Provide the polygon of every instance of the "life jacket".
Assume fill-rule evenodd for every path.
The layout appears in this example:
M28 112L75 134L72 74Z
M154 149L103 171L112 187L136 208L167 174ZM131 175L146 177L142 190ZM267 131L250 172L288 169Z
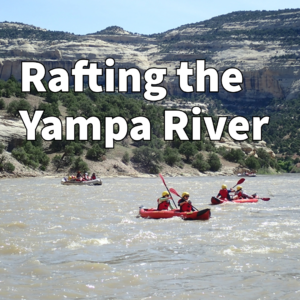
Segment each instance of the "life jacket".
M183 212L191 212L192 210L192 205L190 203L187 202L183 203L180 207L180 211Z
M168 210L169 206L170 205L168 201L164 201L160 203L159 203L157 208L157 210ZM159 199L157 201L159 202Z
M94 180L96 179L96 175L92 175L91 179Z
M243 195L242 191L239 191L237 194L239 199L241 199L245 198Z
M219 192L220 197L221 195L221 199L230 199L229 193L228 193L227 189L221 189Z

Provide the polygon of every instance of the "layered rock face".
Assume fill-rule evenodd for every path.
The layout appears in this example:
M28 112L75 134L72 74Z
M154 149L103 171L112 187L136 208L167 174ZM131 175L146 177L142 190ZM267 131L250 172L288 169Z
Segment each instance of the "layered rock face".
M219 71L220 77L224 70L234 67L239 69L243 74L244 79L242 92L236 93L227 93L220 85L220 91L216 96L230 103L250 103L263 105L269 100L275 98L294 98L300 91L300 10L283 10L275 11L237 12L221 16L202 22L182 26L164 33L147 36L128 32L119 27L114 26L92 34L81 36L59 32L53 32L22 24L10 23L0 23L0 78L6 80L12 75L21 81L21 61L39 61L46 67L46 81L51 78L48 71L54 68L65 68L71 75L71 69L78 59L87 59L98 64L99 68L105 68L105 58L111 57L115 59L115 68L138 68L142 75L148 68L167 68L168 74L163 83L168 91L168 95L185 97L179 86L176 71L182 61L188 61L190 67L195 69L197 59L206 59L206 67L212 67ZM190 76L190 84L195 84L196 76Z

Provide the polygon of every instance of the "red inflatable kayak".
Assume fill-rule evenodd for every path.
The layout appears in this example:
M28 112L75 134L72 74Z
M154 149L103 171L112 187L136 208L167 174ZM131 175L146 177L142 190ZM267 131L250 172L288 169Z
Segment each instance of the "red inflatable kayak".
M157 211L159 210L153 208L147 209L142 206L139 209L139 213L141 217L145 218L158 219L165 218L180 217L185 220L207 220L209 219L211 214L210 209L205 209L200 211L184 212L180 212L180 210L178 209L166 210Z
M222 200L215 197L212 197L211 199L211 203L214 205L225 203L254 203L258 202L258 199L255 198L251 199L250 198L246 199L238 199L230 201L226 199Z

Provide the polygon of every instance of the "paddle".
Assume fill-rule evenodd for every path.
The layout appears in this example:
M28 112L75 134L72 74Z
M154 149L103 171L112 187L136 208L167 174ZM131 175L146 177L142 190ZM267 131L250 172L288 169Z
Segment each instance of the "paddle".
M269 198L255 198L258 199L265 201L269 201L271 199Z
M177 193L177 191L175 189L171 188L170 187L170 192L174 194L180 198L182 197ZM196 207L192 206L195 210L199 211Z
M168 192L171 197L172 200L174 204L176 209L177 209L177 207L171 194L168 188L162 175L160 173L159 175L163 182Z
M232 189L236 186L243 183L245 180L245 178L241 178L237 183L237 184L232 187Z

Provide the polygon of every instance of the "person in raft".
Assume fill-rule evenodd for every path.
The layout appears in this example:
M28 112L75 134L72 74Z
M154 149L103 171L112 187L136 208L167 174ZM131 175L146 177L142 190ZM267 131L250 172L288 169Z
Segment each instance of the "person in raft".
M236 199L252 199L256 197L256 194L254 194L251 196L248 195L243 192L242 186L237 186L237 192L236 190L234 197L233 196L234 201Z
M222 200L226 199L230 201L232 201L233 200L230 195L230 192L235 192L235 190L233 189L227 189L227 185L223 183L222 188L219 192L217 196L217 198L221 199Z
M86 181L90 180L89 175L88 177L88 173L84 173L83 180Z
M96 178L96 176L94 172L91 177L91 180L95 180Z
M78 171L76 177L78 179L80 179L82 177L81 172L82 171Z
M180 211L183 212L189 212L194 211L193 206L192 208L192 203L189 199L189 194L188 192L184 192L182 193L182 197L178 202L178 206L180 206Z
M158 205L157 210L168 210L168 209L170 205L170 201L169 199L171 198L168 192L166 191L164 191L161 198L157 199ZM173 209L172 207L171 205L171 209Z

